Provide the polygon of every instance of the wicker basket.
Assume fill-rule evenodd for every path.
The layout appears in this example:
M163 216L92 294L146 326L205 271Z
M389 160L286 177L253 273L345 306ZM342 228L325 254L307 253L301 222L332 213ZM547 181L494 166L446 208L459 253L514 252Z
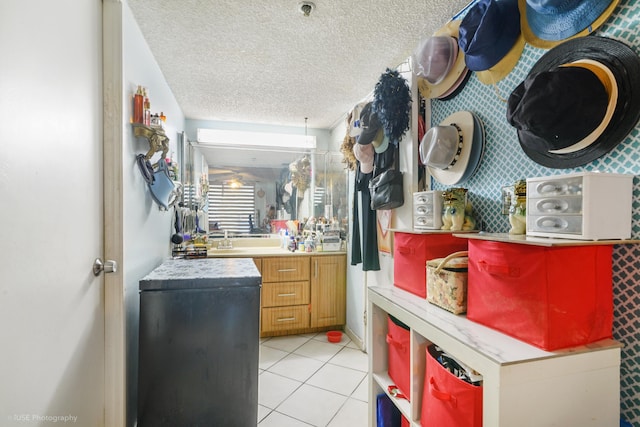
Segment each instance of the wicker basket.
M467 271L468 259L468 251L460 251L451 254L444 258L440 258L427 261L426 267L427 285L427 301L455 314L465 313L467 308L467 283L468 275Z

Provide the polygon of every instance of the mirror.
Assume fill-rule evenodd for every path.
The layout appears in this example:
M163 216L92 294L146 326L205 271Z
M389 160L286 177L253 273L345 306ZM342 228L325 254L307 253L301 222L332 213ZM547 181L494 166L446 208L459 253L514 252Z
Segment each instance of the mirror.
M297 221L301 224L310 218L326 220L327 225L331 224L346 231L348 214L347 203L347 174L341 153L312 150L271 150L201 146L202 153L209 163L210 202L209 209L209 231L226 230L234 233L263 234L276 232L285 227L288 220ZM232 212L240 209L246 202L249 206L242 213ZM231 219L234 214L241 217Z

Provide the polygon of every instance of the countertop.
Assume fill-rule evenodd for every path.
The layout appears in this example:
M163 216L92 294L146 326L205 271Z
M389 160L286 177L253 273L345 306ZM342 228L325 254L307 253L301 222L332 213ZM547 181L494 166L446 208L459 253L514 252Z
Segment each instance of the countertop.
M139 287L140 291L153 290L186 289L237 286L259 286L261 282L261 276L252 260L235 257L227 259L168 259L140 280Z
M243 258L266 257L299 256L324 256L346 254L346 251L324 251L304 252L300 251L292 252L286 249L278 247L236 247L238 248L226 249L221 249L213 248L209 249L207 253L209 258Z

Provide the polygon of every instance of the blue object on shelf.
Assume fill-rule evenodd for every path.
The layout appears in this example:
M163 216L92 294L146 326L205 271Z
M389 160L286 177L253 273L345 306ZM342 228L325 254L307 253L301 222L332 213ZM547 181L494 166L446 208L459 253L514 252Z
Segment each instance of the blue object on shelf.
M620 427L633 427L633 425L632 424L628 422L623 419L620 419Z
M377 421L377 427L401 427L401 414L399 410L385 393L377 395L376 417Z

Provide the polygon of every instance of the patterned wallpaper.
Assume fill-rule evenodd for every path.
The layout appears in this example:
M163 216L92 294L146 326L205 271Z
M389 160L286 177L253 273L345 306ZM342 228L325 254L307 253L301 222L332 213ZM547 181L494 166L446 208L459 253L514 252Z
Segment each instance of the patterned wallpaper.
M484 123L486 136L484 156L476 175L460 185L469 189L470 199L483 230L490 232L507 232L509 228L508 217L501 214L501 187L511 184L519 179L593 170L640 175L640 125L635 128L628 137L611 152L587 165L572 169L552 169L539 165L528 158L520 147L516 132L506 121L506 102L500 99L506 99L515 87L526 78L529 70L546 51L527 45L515 69L495 87L483 85L474 74L459 95L448 101L432 100L432 123L439 123L450 114L459 110L470 110L476 113ZM615 245L613 259L614 291L614 337L623 343L621 374L621 416L636 426L640 427L640 245ZM616 39L625 43L640 54L640 0L622 0L613 15L595 34ZM636 239L640 238L640 180L637 175L634 179L634 191L632 237ZM435 190L447 188L433 180L432 185Z

